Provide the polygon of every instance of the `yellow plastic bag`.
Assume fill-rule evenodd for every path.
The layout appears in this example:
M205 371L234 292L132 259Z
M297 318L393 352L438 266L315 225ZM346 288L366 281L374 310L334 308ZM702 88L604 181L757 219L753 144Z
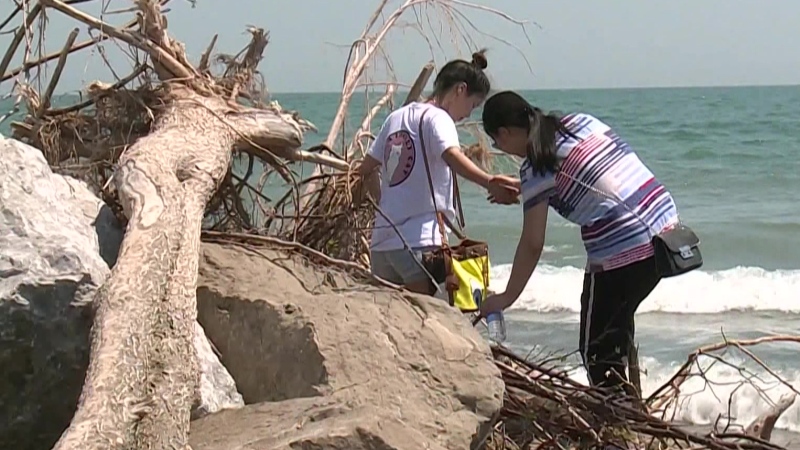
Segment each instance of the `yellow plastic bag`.
M452 272L458 283L457 289L450 288L450 303L458 308L463 312L476 312L488 294L490 263L488 253L488 246L485 251L468 252L463 259L458 257L458 252L454 253L451 259Z

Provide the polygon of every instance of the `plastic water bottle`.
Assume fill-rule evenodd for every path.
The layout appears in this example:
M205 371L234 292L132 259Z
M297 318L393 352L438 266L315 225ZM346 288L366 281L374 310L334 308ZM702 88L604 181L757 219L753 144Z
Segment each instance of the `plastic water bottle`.
M488 336L490 340L498 344L504 342L506 339L506 329L503 312L501 311L490 313L486 318L488 329Z

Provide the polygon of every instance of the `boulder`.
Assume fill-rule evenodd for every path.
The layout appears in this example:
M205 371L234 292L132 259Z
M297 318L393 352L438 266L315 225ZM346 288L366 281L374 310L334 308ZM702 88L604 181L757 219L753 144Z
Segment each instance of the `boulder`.
M461 314L437 299L365 285L329 267L313 267L297 256L265 248L246 248L228 244L203 244L198 291L198 320L220 353L222 361L236 381L247 407L216 413L192 422L191 443L194 450L353 449L457 449L480 448L500 412L504 387L486 342Z
M68 425L74 412L87 368L93 297L97 287L103 283L115 261L123 233L110 209L92 193L85 183L52 172L40 151L17 141L0 137L0 406L0 449L49 449ZM227 407L235 407L243 404L232 379L220 363L198 324L197 346L202 366L201 397L193 412L195 417Z
M200 323L195 323L195 329L194 342L197 353L200 373L200 384L197 398L191 412L192 419L201 418L208 414L226 409L237 408L244 405L243 399L237 388L235 381L220 361L213 349Z

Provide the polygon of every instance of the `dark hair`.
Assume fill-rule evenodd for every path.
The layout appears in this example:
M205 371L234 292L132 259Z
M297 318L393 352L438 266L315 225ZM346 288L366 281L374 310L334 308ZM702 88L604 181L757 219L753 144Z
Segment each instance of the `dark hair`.
M485 55L485 48L480 51L473 53L471 62L459 59L450 61L443 66L435 78L434 85L433 97L437 97L445 94L458 83L466 83L468 95L478 94L482 96L487 96L491 88L490 82L484 71L488 66L488 61Z
M529 136L527 151L527 157L534 172L542 174L556 171L558 166L557 153L557 142L559 135L572 137L578 139L576 135L565 126L561 120L562 116L556 112L544 113L540 108L533 106L517 93L510 91L504 91L494 95L487 100L483 109L482 118L484 130L489 136L496 136L500 128L515 127L525 129Z

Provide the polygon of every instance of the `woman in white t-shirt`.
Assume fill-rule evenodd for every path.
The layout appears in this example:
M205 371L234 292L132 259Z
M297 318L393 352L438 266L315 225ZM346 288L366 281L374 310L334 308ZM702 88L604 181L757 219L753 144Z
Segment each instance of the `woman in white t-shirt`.
M478 167L462 151L455 123L466 118L483 102L490 90L490 83L484 71L488 63L482 51L474 54L472 61L454 60L444 65L435 78L433 95L424 103L415 102L394 111L389 115L358 170L373 197L378 200L381 213L376 214L371 243L371 269L375 275L419 293L433 294L436 288L422 264L422 254L441 246L441 235L436 217L436 207L453 224L455 217L453 202L453 172L487 189L490 196L498 203L515 203L519 192L519 181L510 177L490 175ZM424 139L424 146L430 167L431 183L429 183L420 138ZM430 184L435 192L435 208Z

